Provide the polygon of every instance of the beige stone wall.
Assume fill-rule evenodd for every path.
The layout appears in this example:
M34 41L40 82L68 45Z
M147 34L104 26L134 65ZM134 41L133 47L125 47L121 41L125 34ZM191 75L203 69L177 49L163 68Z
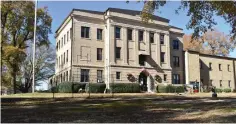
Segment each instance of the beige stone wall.
M187 67L188 75L186 71L186 79L187 77L189 82L185 82L188 83L194 81L198 81L199 83L200 79L200 72L199 74L200 70L199 59L200 59L199 54L194 54L187 52L189 53L185 53L186 57L185 55L185 59L187 59L188 63L186 66L187 66L186 69Z
M172 74L179 74L180 76L180 83L183 84L185 83L184 74L184 59L183 46L183 42L182 35L184 34L179 33L171 32L170 37L170 44L171 44L170 46L171 54L170 58L172 70ZM179 58L179 67L175 67L174 64L173 58L174 56L178 56ZM178 40L179 42L179 49L177 50L178 49L173 49L173 40Z
M212 80L212 85L217 87L217 88L235 88L234 79L233 61L231 60L230 60L219 58L207 56L201 56L200 54L200 61L201 59L203 63L203 67L204 68L200 69L200 77L202 81L203 79L203 85L210 85L210 80ZM209 69L209 63L212 63L212 70ZM220 87L220 80L222 80L222 87ZM221 72L219 69L219 64L221 64ZM228 65L230 66L228 72ZM230 87L229 86L229 80L230 82Z

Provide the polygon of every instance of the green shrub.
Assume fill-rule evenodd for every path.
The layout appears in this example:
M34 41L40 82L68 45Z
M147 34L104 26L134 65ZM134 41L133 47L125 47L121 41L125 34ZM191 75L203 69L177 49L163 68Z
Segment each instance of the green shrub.
M168 85L166 86L162 85L158 85L157 88L157 92L160 93L183 93L184 91L184 86L178 86Z
M85 89L86 83L80 83L66 82L62 82L64 83L59 83L56 87L56 91L60 93L73 93L71 92L75 93L78 93L78 90L81 89Z
M103 93L106 87L106 84L104 83L87 83L85 87L85 91L88 93L90 90L90 93Z
M57 87L52 87L50 90L50 92L54 93L52 92L57 93L58 92Z
M140 85L137 83L114 83L110 84L111 88L110 86L112 92L115 93L139 93L140 91Z
M227 93L231 92L231 89L230 88L226 88L223 90L226 94Z
M217 88L215 89L216 93L222 93L223 91L223 89Z

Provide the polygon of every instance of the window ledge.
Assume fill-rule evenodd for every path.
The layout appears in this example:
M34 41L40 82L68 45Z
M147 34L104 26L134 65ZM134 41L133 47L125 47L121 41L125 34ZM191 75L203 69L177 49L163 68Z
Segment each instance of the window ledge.
M87 38L81 37L81 39L90 40L91 40L91 38Z
M104 42L103 39L97 39L97 41L102 42Z

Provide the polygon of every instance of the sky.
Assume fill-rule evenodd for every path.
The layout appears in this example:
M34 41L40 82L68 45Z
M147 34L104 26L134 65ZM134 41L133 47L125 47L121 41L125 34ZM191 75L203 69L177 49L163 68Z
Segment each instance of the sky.
M143 6L143 2L138 3L133 1L128 3L125 2L127 1L38 1L38 7L48 7L49 13L53 19L52 24L52 32L49 36L50 41L55 45L55 37L54 39L55 32L60 25L72 10L73 8L78 9L82 9L98 11L104 11L108 8L110 7L115 8L119 8L126 9L137 10L141 11ZM168 1L166 5L155 12L155 15L160 16L166 18L170 20L169 24L178 27L183 28L185 34L190 34L194 31L192 30L188 30L187 31L186 26L190 18L187 15L186 17L187 13L185 10L180 10L179 14L175 14L175 11L181 3L178 1ZM224 20L223 18L219 17L214 17L217 23L218 24L214 27L216 28L220 31L225 32L223 33L228 34L231 28L230 27ZM236 50L230 53L231 58L232 57L236 57ZM45 89L47 84L44 83L41 87L36 87Z

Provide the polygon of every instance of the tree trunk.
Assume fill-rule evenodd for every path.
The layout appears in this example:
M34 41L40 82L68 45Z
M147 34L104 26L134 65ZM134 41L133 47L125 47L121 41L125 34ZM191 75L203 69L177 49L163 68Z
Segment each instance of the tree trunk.
M14 94L16 94L16 89L17 91L16 85L17 81L16 83L16 66L14 64L13 69L12 75L13 79L13 82Z

